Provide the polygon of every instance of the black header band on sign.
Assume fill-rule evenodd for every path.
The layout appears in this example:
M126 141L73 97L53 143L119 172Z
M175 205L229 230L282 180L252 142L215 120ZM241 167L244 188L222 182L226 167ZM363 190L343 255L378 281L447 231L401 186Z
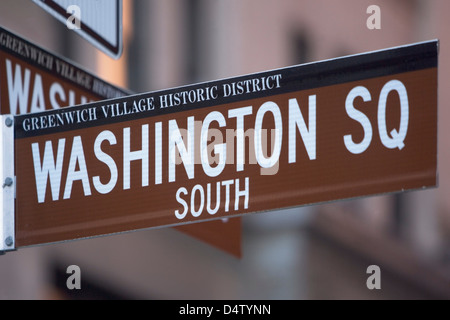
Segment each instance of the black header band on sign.
M220 105L292 92L322 87L344 83L437 67L438 63L438 40L425 42L339 58L289 67L231 78L158 91L103 101L61 109L26 115L15 116L15 138L24 138L49 134L133 120L195 109ZM41 129L24 131L24 121L29 122L31 118L36 119L43 116L59 115L60 117L67 112L80 112L85 109L89 109L95 113L95 121L88 121ZM179 106L161 108L158 97L179 93L188 90L195 90L213 87L217 87L216 94L219 98L189 103ZM227 96L224 91L224 86L228 84L247 81L257 78L268 78L277 76L280 82L278 87L267 90ZM101 107L106 105L117 104L121 105L144 99L150 99L154 99L153 110L116 117L105 117Z

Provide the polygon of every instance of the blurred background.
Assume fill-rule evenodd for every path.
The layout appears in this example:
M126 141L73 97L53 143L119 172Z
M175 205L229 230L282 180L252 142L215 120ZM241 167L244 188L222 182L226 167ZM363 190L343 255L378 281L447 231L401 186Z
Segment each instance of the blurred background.
M450 65L450 2L446 0L180 0L123 0L124 52L120 60L110 59L29 0L1 0L0 5L0 25L60 55L71 59L109 82L136 92L143 92L234 76L438 38L440 42L439 73L439 189L383 196L250 215L242 217L242 255L240 259L173 229L165 228L18 250L0 257L0 299L450 299L450 149L449 142L450 127L445 125L445 119L450 119L447 103L450 99ZM66 268L77 264L81 270L81 290L68 290ZM369 290L366 285L369 265L378 265L381 270L381 290ZM368 17L367 8L375 4L381 8L381 30L369 30L366 25Z

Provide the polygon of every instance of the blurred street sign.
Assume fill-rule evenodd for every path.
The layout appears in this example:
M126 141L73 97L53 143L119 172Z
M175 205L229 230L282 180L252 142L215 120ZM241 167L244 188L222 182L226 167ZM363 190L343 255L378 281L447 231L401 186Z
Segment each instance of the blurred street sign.
M32 0L38 5L48 12L70 29L76 32L94 45L99 49L111 56L112 58L117 59L122 55L122 0Z
M53 110L85 103L131 95L131 92L110 84L81 68L69 60L60 57L0 27L0 113L16 115L31 113L47 110ZM201 228L195 225L185 226L179 230L227 252L236 256L240 256L241 231L240 218L224 223L220 221L214 221L208 222Z
M185 225L195 222L227 218L251 213L373 195L435 187L437 182L437 40L243 76L142 94L28 115L14 116L16 180L16 245L20 247L155 227Z
M53 110L75 105L101 100L116 98L130 95L131 92L112 85L93 75L72 62L56 55L20 37L5 29L0 26L0 93L1 113L14 115L32 113L48 110Z

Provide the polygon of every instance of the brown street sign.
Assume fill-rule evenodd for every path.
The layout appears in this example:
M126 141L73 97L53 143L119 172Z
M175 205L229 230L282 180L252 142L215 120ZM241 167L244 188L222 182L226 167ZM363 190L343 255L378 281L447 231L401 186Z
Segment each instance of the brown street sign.
M131 92L110 84L81 68L69 60L60 57L1 27L0 28L0 100L1 114L10 114L14 115L41 112L39 111L50 110L107 99L129 96ZM194 225L182 226L179 230L236 256L240 256L240 217L224 223L220 221L209 221L201 228ZM213 230L216 232L206 232L202 229Z
M22 247L155 227L184 225L195 222L233 217L251 213L379 194L434 187L437 183L437 40L395 48L221 80L87 104L68 108L14 117L14 134L16 177L16 247Z
M130 95L132 93L107 83L73 63L54 54L20 37L5 29L0 26L0 101L1 113L14 115L41 112L47 110L59 109L63 107L89 103L95 101L121 97Z

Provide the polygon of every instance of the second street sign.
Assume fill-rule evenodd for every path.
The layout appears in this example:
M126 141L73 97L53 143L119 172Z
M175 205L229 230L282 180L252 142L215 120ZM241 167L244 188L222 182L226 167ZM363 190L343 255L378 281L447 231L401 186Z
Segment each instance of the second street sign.
M123 43L122 37L122 0L32 0L34 2L52 15L67 27L73 30L90 42L95 46L116 60L121 56Z
M295 206L437 186L437 40L391 49L183 87L120 98L36 114L15 116L16 214L16 245L20 247L162 226L171 226Z

